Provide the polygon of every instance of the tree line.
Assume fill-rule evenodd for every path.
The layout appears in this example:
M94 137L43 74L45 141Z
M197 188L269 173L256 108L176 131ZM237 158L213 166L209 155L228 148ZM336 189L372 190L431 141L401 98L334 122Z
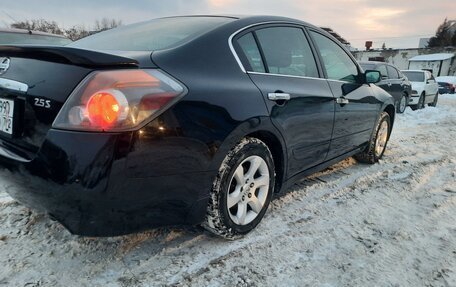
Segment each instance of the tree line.
M439 47L456 46L456 20L448 21L446 18L443 23L439 25L439 26L434 37L431 37L428 43L428 47Z
M10 24L11 28L24 29L34 31L38 31L50 33L64 36L74 41L96 33L117 27L123 23L119 20L104 18L100 20L96 20L93 26L88 29L84 26L80 25L65 29L61 27L54 21L50 21L42 19L37 19L21 21Z

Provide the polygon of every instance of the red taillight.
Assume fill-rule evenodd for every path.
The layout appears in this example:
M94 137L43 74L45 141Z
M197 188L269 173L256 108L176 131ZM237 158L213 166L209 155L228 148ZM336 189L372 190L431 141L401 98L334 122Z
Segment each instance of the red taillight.
M114 90L108 91L101 91L91 96L88 101L86 108L88 117L91 123L97 126L101 126L105 129L115 125L118 121L125 120L128 113L128 102L125 97L121 92Z
M158 112L166 107L184 93L184 87L168 76L157 70L118 70L116 71L102 71L93 73L77 87L60 112L53 125L56 128L80 130L113 131L129 130L138 127Z

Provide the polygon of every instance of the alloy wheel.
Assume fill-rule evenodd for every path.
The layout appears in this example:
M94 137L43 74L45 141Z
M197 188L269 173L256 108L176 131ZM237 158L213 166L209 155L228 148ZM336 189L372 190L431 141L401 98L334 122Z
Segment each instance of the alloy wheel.
M384 151L385 149L388 138L388 132L389 128L388 123L389 122L383 121L380 126L378 131L377 136L375 147L375 152L377 157L380 157Z
M403 113L405 111L406 107L407 97L403 95L400 100L399 107L400 112Z
M260 213L267 200L270 180L268 166L265 160L258 156L250 156L243 161L237 167L231 179L229 187L229 192L227 198L227 206L229 215L232 221L238 225L246 225L252 222Z

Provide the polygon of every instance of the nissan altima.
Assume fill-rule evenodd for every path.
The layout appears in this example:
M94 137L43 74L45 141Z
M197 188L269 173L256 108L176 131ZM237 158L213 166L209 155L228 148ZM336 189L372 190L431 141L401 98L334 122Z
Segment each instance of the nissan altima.
M375 85L381 78L379 71L363 71L347 49L328 33L310 24L295 19L267 16L188 16L164 18L121 27L90 36L63 47L49 46L0 46L0 164L8 170L9 194L21 203L44 211L60 222L72 233L89 236L109 236L129 233L159 226L183 224L201 225L210 231L225 238L236 238L254 229L262 219L274 194L284 190L299 179L353 155L361 162L375 163L383 156L395 119L394 99Z

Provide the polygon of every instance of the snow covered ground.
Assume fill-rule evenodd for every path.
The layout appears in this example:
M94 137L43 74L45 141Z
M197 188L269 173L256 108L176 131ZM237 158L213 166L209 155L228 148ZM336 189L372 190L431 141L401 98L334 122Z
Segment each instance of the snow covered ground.
M393 134L383 161L373 166L356 163L353 159L349 159L311 177L294 187L286 194L275 200L263 221L253 233L238 241L224 241L194 227L156 229L149 232L114 238L83 238L71 235L62 227L45 216L26 209L8 197L3 191L7 186L0 184L0 286L160 286L164 285L191 286L456 286L456 95L443 95L437 107L413 112L409 109L397 118Z

